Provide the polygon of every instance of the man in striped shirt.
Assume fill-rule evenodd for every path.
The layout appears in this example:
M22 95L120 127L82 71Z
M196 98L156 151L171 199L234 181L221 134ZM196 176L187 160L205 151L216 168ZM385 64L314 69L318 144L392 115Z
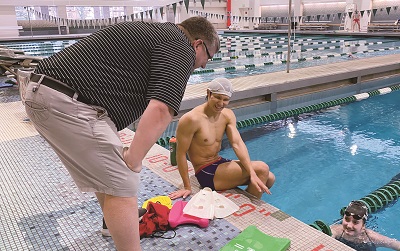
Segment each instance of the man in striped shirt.
M138 227L137 193L143 158L177 113L190 75L195 68L205 67L207 63L219 49L219 40L217 32L209 21L201 17L191 17L179 24L166 23L125 22L116 24L98 31L44 60L40 62L27 87L25 103L27 114L38 131L49 143L60 158L81 191L86 192L95 192L102 209L105 220L118 250L140 250ZM137 120L141 117L133 140L128 150L124 151L117 132Z

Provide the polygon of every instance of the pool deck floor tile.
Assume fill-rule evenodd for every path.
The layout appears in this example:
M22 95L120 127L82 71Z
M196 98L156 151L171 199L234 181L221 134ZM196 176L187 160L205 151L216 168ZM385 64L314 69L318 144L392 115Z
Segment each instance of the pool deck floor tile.
M21 101L0 103L0 175L0 250L115 250L112 239L102 237L100 232L102 219L102 213L94 194L80 192L62 164L45 140L38 134L31 123L25 121L26 115ZM290 250L324 251L333 250L353 250L281 211L276 207L252 197L240 188L219 192L230 199L240 207L239 211L223 219L211 220L209 227L203 229L192 225L179 226L176 230L176 237L171 239L145 238L141 240L142 250L218 250L222 247L249 225L255 225L263 232L272 236L289 238L291 242ZM155 144L145 158L139 193L139 205L152 196L166 195L182 185L177 168L169 164L169 150ZM127 146L131 141L134 134L131 130L125 129L120 132L122 142ZM196 193L200 189L191 169L190 174ZM166 235L172 234L171 230Z

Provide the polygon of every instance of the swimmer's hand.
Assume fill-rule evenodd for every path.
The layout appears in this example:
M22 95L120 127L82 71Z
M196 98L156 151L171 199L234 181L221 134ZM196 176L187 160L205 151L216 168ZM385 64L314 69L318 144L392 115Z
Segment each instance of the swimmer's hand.
M254 184L259 192L264 192L268 194L272 194L271 193L268 187L259 179L257 175L251 175L250 180L251 183Z
M168 195L171 199L176 199L182 197L184 198L182 199L184 199L189 196L192 192L190 189L183 189L181 190L180 190L173 192Z

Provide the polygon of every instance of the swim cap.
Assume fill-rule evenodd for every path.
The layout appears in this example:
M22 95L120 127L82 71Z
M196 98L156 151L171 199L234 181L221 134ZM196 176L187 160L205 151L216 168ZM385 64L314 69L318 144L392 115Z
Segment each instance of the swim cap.
M348 213L354 217L354 216L358 216L359 219L363 219L367 220L368 216L368 209L367 207L363 202L359 201L351 201L350 203L345 210L345 214L346 212Z
M225 78L216 78L209 83L208 88L212 93L218 94L222 94L227 96L230 97L232 96L233 91L231 82L229 80Z

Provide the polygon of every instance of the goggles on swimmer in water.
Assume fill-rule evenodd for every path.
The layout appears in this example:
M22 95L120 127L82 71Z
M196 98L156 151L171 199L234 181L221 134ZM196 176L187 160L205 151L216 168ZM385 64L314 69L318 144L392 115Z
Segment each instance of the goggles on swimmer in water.
M366 217L365 215L361 216L353 213L351 213L347 211L345 211L345 215L349 217L350 216L351 216L356 220L360 220L364 218L366 218Z
M356 220L367 219L368 215L368 209L365 205L365 204L359 201L351 201L344 213L347 217L351 216ZM358 213L355 213L354 211L358 211ZM363 212L359 212L360 211L365 211ZM353 211L353 212L349 212L352 211Z

